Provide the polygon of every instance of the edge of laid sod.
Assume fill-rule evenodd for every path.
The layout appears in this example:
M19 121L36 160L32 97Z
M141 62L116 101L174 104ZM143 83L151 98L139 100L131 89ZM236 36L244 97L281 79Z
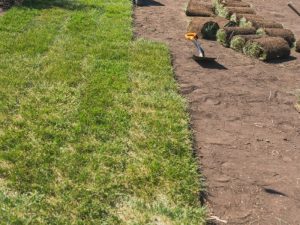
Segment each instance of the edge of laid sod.
M130 214L134 214L133 224L145 224L156 218L168 224L205 224L206 212L205 208L201 206L199 201L200 191L204 191L201 177L197 169L197 164L192 155L192 144L191 133L189 129L189 118L186 108L186 103L182 97L178 94L178 87L175 81L169 51L166 45L140 39L131 45L130 58L130 78L135 88L132 93L134 97L133 102L132 115L135 120L140 122L135 124L132 129L132 138L134 146L139 146L136 150L136 154L141 154L140 158L155 166L158 173L159 184L154 186L151 192L151 198L143 198L130 197L125 203L125 213L129 208ZM143 169L143 165L134 162L138 164L134 167L138 170ZM152 136L148 133L151 129ZM156 176L151 179L157 179Z

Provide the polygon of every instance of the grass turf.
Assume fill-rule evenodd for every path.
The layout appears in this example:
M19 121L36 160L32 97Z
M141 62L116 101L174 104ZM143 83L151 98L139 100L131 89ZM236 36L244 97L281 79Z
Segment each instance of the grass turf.
M247 42L243 49L243 52L247 55L251 57L260 59L261 60L265 60L267 59L267 55L266 54L263 50L261 46L257 43Z
M0 18L0 153L0 223L25 224L144 224L158 222L164 224L204 224L205 211L199 204L198 198L201 185L196 163L192 156L190 135L185 103L178 93L171 66L168 49L163 45L142 40L132 41L131 1L125 0L114 1L102 0L59 1L25 1L24 6L13 8Z
M219 29L217 32L216 37L218 42L224 46L227 47L229 46L227 38L227 35L224 29Z
M243 48L246 42L245 39L241 38L243 37L236 36L234 37L233 37L230 43L230 48L231 48L239 52L243 52Z

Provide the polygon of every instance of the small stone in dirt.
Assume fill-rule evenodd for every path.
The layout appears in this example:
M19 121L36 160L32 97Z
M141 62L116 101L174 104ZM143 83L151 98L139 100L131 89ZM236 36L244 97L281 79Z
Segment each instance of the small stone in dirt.
M290 158L285 156L284 158L283 156L283 161L286 162L291 162L293 160Z
M216 181L224 183L222 182L226 183L224 182L229 182L230 181L230 177L226 176L221 176L217 178L216 177Z

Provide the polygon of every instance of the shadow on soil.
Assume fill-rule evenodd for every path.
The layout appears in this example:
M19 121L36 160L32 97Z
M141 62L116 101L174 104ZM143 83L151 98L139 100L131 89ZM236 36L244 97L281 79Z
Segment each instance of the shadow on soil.
M77 1L71 0L25 0L22 6L25 7L36 9L46 9L53 8L58 7L56 8L61 8L69 10L86 10L93 9L102 11L105 10L101 7L91 4L83 4Z
M273 60L266 62L269 64L278 64L282 63L296 60L297 58L293 56L289 56L288 58L284 59L279 59Z
M165 6L165 5L161 3L154 0L138 0L138 4L136 5L141 6Z
M197 64L204 68L209 69L225 70L228 70L228 68L227 68L223 65L219 63L216 61L194 61L198 63Z

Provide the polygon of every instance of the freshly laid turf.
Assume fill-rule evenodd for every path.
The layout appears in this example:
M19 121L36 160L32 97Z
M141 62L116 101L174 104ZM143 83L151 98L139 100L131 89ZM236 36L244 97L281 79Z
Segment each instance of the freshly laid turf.
M0 18L0 191L0 221L4 224L165 224L204 224L205 210L200 206L198 198L201 185L196 163L192 156L190 135L185 103L178 93L167 48L163 45L144 41L132 42L132 34L131 1L125 0L111 1L107 0L57 1L26 1L23 7L13 8Z

